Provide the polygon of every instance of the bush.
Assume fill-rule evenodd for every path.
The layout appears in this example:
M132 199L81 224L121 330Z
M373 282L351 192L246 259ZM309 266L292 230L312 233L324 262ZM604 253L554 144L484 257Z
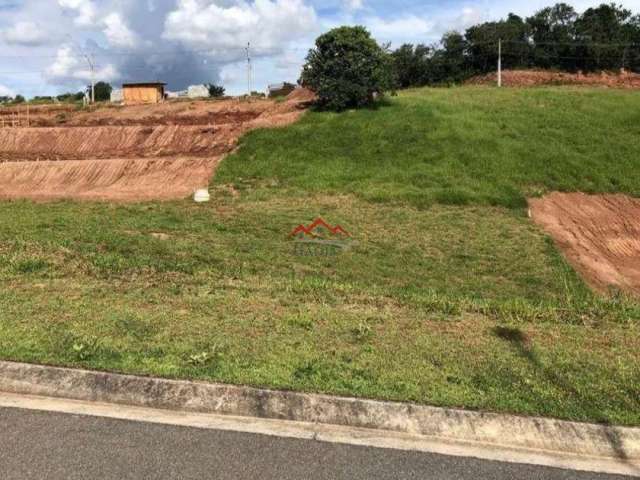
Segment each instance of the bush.
M109 101L113 89L111 85L108 83L100 81L95 84L95 102ZM91 87L88 87L89 95L91 91Z
M326 109L338 111L370 105L374 102L375 94L381 94L393 87L392 65L390 55L380 47L363 26L336 28L321 36L316 41L316 47L309 52L302 74L302 85L315 91L318 96L318 104Z
M59 95L56 97L59 102L81 102L84 98L86 93L82 92L72 93L73 92L69 92Z
M217 98L223 97L225 94L225 88L221 86L219 86L212 84L208 84L207 86L208 88L210 97Z

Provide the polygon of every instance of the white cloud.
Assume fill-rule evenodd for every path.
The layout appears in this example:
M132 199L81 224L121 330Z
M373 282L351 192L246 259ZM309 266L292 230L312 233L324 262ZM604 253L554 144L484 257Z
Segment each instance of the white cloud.
M47 69L45 73L49 80L59 82L79 81L86 82L91 81L92 73L88 62L74 51L71 46L65 45L58 49L55 61ZM95 70L95 80L110 81L118 77L117 69L111 64L108 64Z
M114 46L119 47L134 47L139 41L136 34L125 24L120 14L114 12L105 17L104 22L105 27L103 31L109 43Z
M36 46L44 44L47 40L47 36L41 26L32 21L20 21L2 32L2 37L5 42L10 45L31 46Z
M15 97L15 95L16 95L14 91L8 87L4 86L5 85L0 84L0 96L4 96Z
M222 53L236 59L242 57L244 46L250 41L254 46L254 52L258 54L276 53L282 51L287 43L317 31L319 27L314 9L300 0L257 0L251 3L245 1L219 2L211 0L179 0L176 10L170 12L166 20L164 38L179 41L189 48L205 49L213 53Z
M58 0L58 3L62 8L74 11L77 15L74 20L75 25L86 27L93 25L96 17L96 8L92 1L93 0Z

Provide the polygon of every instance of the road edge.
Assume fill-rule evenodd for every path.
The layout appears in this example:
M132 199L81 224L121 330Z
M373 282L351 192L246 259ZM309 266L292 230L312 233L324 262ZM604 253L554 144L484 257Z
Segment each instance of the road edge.
M416 451L420 443L444 442L450 448L435 453L456 452L455 445L474 445L489 449L526 454L513 456L520 463L549 464L535 459L541 457L556 457L565 460L559 465L575 465L577 469L640 476L640 428L619 427L562 421L552 419L477 412L401 403L269 390L238 386L173 380L7 362L0 362L0 392L11 394L53 398L195 414L205 414L313 424L318 432L335 427L342 428L339 435L327 435L326 441L337 437L336 443L351 443L368 431L364 437L411 436ZM509 461L509 455L503 455L502 461ZM352 442L345 441L351 436Z

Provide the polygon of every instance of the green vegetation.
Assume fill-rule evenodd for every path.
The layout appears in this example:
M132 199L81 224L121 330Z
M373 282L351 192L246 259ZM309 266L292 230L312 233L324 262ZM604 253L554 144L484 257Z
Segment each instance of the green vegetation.
M375 94L381 94L393 88L393 75L391 58L383 48L379 46L363 26L336 28L320 36L316 41L315 48L309 52L302 73L302 83L312 89L318 96L317 104L327 110L340 111L350 108L356 108L374 104Z
M109 83L103 82L101 81L96 83L94 87L95 95L95 102L102 102L109 101L113 88ZM91 92L91 88L90 86L86 88L88 92Z
M421 209L436 204L491 205L522 209L526 204L526 197L550 191L623 192L640 197L640 94L634 92L559 88L515 89L473 88L410 90L378 108L342 114L312 113L288 129L255 131L245 136L240 153L224 163L216 176L216 182L233 183L240 177L278 182L277 195L287 190L297 195L307 192L353 193L365 200L412 205Z
M208 84L207 86L209 93L210 97L215 98L220 98L225 96L225 91L226 91L224 87L213 84Z
M406 44L392 52L397 82L401 88L461 82L474 75L494 72L498 61L500 41L503 67L507 69L528 68L556 69L566 71L598 72L604 70L617 71L622 68L640 73L640 15L635 15L629 10L615 4L602 4L578 14L573 7L565 3L559 3L542 9L525 19L511 12L504 20L487 22L471 26L463 33L447 32L438 45Z
M213 202L202 206L189 201L126 205L62 202L44 205L30 202L0 202L0 357L7 359L386 399L630 425L640 425L640 303L620 295L602 298L590 292L522 209L525 195L555 189L639 192L638 123L640 96L634 92L559 89L499 90L469 89L408 91L375 110L307 114L300 123L281 129L249 133L239 152L225 160L212 184ZM287 234L300 223L309 223L319 215L351 232L358 245L334 257L297 256Z

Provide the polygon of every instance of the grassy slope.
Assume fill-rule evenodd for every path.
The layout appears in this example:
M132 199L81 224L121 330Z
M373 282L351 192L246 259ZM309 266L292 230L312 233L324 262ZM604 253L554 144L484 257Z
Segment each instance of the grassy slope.
M214 183L214 202L200 207L188 201L124 206L62 202L43 206L24 201L0 204L0 357L21 360L343 394L627 424L640 424L640 345L638 304L621 298L598 299L589 292L520 208L524 190L554 188L633 191L639 183L633 171L638 94L626 92L555 90L506 91L463 89L408 92L382 109L337 115L313 113L288 129L251 133L239 153L226 160ZM320 215L351 230L360 246L336 258L297 257L286 237L292 227ZM487 137L498 116L521 136ZM581 122L582 140L573 140L564 123ZM541 140L531 125L559 125ZM593 121L572 112L569 107L601 112ZM457 180L462 187L443 189L440 185ZM530 168L550 159L552 168ZM566 166L579 163L593 166L588 170ZM477 169L472 159L482 159L486 168ZM442 205L465 200L469 206ZM240 198L230 195L232 183Z
M339 114L313 114L297 125L284 131L257 131L245 138L242 152L231 162L226 162L217 177L219 182L237 182L238 178L278 178L284 186L304 190L352 192L371 200L406 202L422 208L435 202L451 204L485 204L520 207L525 205L524 194L534 194L547 190L598 192L621 191L640 196L640 94L636 92L575 89L517 89L462 88L445 90L420 90L404 92L388 106L373 110Z

